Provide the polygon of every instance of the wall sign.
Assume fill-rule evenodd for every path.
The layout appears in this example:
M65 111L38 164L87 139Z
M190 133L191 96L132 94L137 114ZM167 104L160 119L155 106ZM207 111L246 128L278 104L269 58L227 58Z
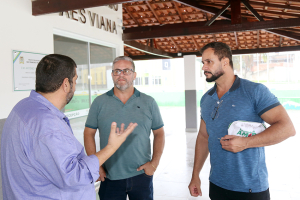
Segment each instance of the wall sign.
M36 76L35 73L37 65L39 62L46 54L31 53L30 52L18 51L14 50L12 51L13 55L13 69L14 91L29 91L35 89L35 80Z
M84 116L87 116L89 112L89 109L83 109L74 111L68 112L63 113L69 118L67 119L72 119Z
M170 70L171 68L170 59L162 59L162 64L163 70Z
M61 16L66 15L66 17L72 20L77 21L81 23L86 24L88 20L90 24L90 25L99 29L113 33L117 34L116 22L106 18L96 13L83 9L78 9L80 10L75 10L60 12L59 15ZM109 7L117 11L118 9L118 5L114 5L116 6L111 6Z

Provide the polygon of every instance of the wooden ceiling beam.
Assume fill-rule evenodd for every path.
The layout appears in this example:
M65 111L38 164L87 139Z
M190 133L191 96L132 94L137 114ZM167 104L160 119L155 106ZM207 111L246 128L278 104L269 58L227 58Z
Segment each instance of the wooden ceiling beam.
M231 25L226 22L227 20L220 21L216 21L214 25L208 27L206 26L200 26L201 22L195 23L188 23L161 26L157 27L140 27L145 29L142 31L135 31L142 29L132 28L127 31L125 30L123 34L123 41L130 40L134 40L154 38L174 37L178 36L201 35L213 34L222 33L238 32L259 30L268 29L273 29L295 27L300 26L300 18L295 18L293 19L284 19L264 21L255 22L251 22Z
M259 29L257 32L257 45L259 48L259 41L260 43L259 37L260 33L259 35Z
M153 49L154 45L154 39L151 39L150 42L150 47L152 47Z
M34 0L36 1L32 1L32 15L36 16L41 15L53 13L56 13L65 11L74 10L86 8L104 6L114 4L120 4L124 3L135 2L139 0Z
M162 24L163 24L158 16L155 11L152 7L151 5L147 0L146 3L147 5L154 15L159 23Z
M215 14L210 20L206 22L205 26L209 26L219 17L223 14L230 5L231 4L229 0L218 12L218 13ZM237 0L233 0L235 1Z
M257 14L257 11L250 5L248 1L242 0L241 0L244 5L259 21L264 21L263 17L260 16L258 12Z
M219 12L219 9L212 7L205 6L199 5L199 3L194 0L173 0L175 1L182 4L189 6L195 9L200 10L204 12L209 13L214 15ZM230 20L231 18L231 16L227 14L224 13L219 16L225 19Z
M296 27L292 28L286 28L282 30L289 31L300 34L300 28L299 30L300 27Z
M175 29L182 29L189 28L204 27L206 21L201 21L203 22L193 22L174 24L166 24L162 26L148 26L134 27L126 29L125 29L123 33L125 34L130 33L136 33L143 34L146 32L152 31L157 32L163 32ZM228 20L218 20L214 23L214 27L216 25L221 25L230 24L232 23Z
M271 14L267 16L269 16L273 15L277 17L280 16L285 17L283 16L288 17L299 17L300 15L298 14L291 13L281 12L275 11L261 10L257 9L257 13L258 12L265 14ZM242 10L244 10L243 8ZM274 20L274 17L273 18Z
M196 40L195 40L194 36L191 36L192 39L194 44L197 49L198 52L200 49L200 48Z
M300 46L291 46L287 47L278 47L270 48L248 49L236 50L232 50L232 54L234 55L239 54L246 54L263 53L275 52L292 51L298 51L300 50Z
M182 21L183 22L185 22L184 18L182 14L182 12L180 12L180 10L178 6L177 2L174 1L173 3L174 3L176 10Z
M156 48L144 45L135 41L124 41L124 45L134 49L136 49L145 53L161 57L165 57L172 58L173 55L164 51L156 49Z
M292 18L296 17L300 17L300 15L287 13L283 13L270 11L263 10L259 10L256 12L264 14L263 18L266 19L272 19L270 20L277 19L281 19L279 18L283 19L283 17ZM254 18L258 19L256 17L251 14L242 13L242 16L248 18ZM245 10L247 9L242 9L242 11ZM270 15L265 15L267 14L272 14Z
M231 2L231 23L234 24L240 24L242 23L241 8L241 0L232 0L228 1Z
M125 49L124 47L124 52L126 53L130 56L131 56L131 52L130 54L129 51L125 50Z
M300 41L300 35L298 34L292 33L294 32L279 30L274 30L268 31L270 30L264 30L267 31L269 33L278 35L279 36L285 37L293 40Z
M239 43L240 45L244 43L241 42L243 41L247 44L252 44L256 45L255 44L257 45L257 39L253 37L252 37L248 39L246 38L248 37L240 37L239 39L240 43ZM275 42L279 42L279 36L277 40L277 37L276 39L270 38L261 38L261 42L264 43L264 42L266 43L273 42L271 43Z
M133 59L132 60L136 61L141 60L145 60L160 59L170 59L166 57L162 57L154 55L141 55L139 56L131 56L129 57ZM172 54L173 57L178 57L177 54Z
M268 14L272 14L276 16L276 17L279 16L297 17L299 17L299 14L292 13L288 12L278 11L274 11L266 10L265 8L264 8L257 9L257 12L260 12ZM215 6L222 7L223 5L224 4L217 3L213 3L199 2L202 6L206 6L210 7L211 6ZM241 7L241 11L245 11L248 9L242 8ZM247 17L248 17L247 15L243 14L241 15L243 15ZM254 3L250 2L250 5ZM272 19L274 19L274 17L270 18ZM236 0L232 0L234 1ZM265 16L264 18L266 18ZM271 17L267 17L269 18ZM232 12L231 13L232 15Z
M126 11L128 14L137 25L139 26L142 25L138 22L137 18L136 20L135 18L132 13L131 13L126 5L123 5L123 7Z
M288 47L278 47L270 48L248 49L244 49L232 50L232 54L234 55L245 54L264 53L275 52L294 51L298 51L300 50L300 46L290 46ZM129 56L134 60L143 60L160 59L167 59L169 58L153 55L143 55L139 56ZM183 52L181 56L178 56L177 53L169 53L173 58L176 57L182 57L185 55L196 55L197 57L201 57L201 55L198 50L197 52L192 52L184 53Z
M249 1L248 0L249 4L258 6L260 8L266 10L268 10L268 8L274 8L286 10L293 10L300 11L300 7L294 6L275 4L269 3L265 3L254 1ZM214 2L202 1L198 1L199 5L206 6L221 7L223 4L219 2ZM222 0L224 1L226 0Z
M235 31L234 33L236 45L237 50L239 47L238 38L237 37L237 33Z
M300 7L293 6L287 5L274 4L270 3L262 3L255 1L249 1L250 4L254 5L271 7L286 9L291 10L295 10L300 11Z
M280 36L279 46L282 47L282 36Z
M213 34L214 42L218 42L217 41L215 34Z
M246 54L263 53L276 52L293 51L298 51L300 50L300 46L289 46L287 47L282 47L264 48L246 49L231 50L233 55ZM187 55L196 55L197 57L201 57L200 53L198 52L188 52L186 53L182 53L182 56ZM176 57L176 55L173 56Z
M295 40L300 41L300 37L296 35L291 32L284 31L278 30L265 30L268 32L274 34L279 35L290 38L290 39L294 39ZM264 21L263 17L259 15L255 9L253 9L253 8L249 3L249 2L245 0L241 0L242 2L249 11L260 21ZM271 21L275 21L277 20L273 20ZM297 19L299 19L298 17Z
M155 39L153 39L154 45L155 48L159 50L161 49L160 46L159 47Z
M179 45L177 45L174 39L170 37L169 39L171 40L175 47L176 47L177 51L181 51L181 47L180 49Z

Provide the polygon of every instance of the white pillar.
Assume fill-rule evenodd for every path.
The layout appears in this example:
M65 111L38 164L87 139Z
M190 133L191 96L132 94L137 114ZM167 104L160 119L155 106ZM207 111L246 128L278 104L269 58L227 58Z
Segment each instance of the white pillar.
M196 56L194 55L188 55L183 57L184 59L184 68L185 88L185 103L186 123L186 131L189 132L196 132L197 130L197 121L198 121L197 117L199 113L197 113L197 99L196 78Z

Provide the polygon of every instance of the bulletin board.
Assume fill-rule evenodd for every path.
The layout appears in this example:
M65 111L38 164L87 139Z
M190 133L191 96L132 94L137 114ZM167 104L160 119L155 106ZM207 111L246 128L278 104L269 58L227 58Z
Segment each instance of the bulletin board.
M14 91L29 91L35 89L35 77L36 77L35 73L37 65L42 58L48 54L43 54L20 51L14 50L12 51L13 57L13 73L14 87Z

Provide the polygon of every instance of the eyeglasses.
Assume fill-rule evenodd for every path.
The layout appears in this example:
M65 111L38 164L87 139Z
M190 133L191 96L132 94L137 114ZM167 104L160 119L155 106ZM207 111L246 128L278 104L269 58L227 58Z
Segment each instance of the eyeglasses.
M221 107L223 100L222 101L218 101L216 102L216 106L214 108L213 113L212 111L211 116L212 120L216 119L217 117L218 119L219 114L218 109Z
M112 70L113 75L116 76L120 75L121 73L122 71L123 73L123 75L129 75L133 73L134 71L131 69L122 69L124 70L118 69L114 69L116 70Z

